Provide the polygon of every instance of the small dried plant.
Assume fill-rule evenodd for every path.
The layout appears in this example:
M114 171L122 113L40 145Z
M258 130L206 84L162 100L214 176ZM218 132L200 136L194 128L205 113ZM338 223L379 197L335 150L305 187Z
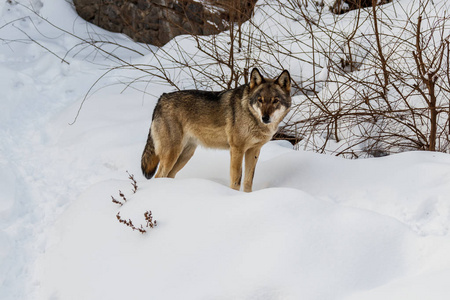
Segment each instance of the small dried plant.
M121 218L120 213L119 211L116 216L117 220L121 223L124 224L129 227L133 229L133 231L136 230L143 234L144 233L146 233L146 231L143 227L142 225L139 227L134 226L131 219L128 219L128 221Z
M133 174L130 174L127 170L128 177L131 181L131 184L133 188L132 191L134 195L137 192L138 186ZM127 200L124 194L120 189L119 191L119 195L121 199L122 197L123 203L112 196L111 195L112 201L112 202L121 206L127 201Z
M133 174L131 174L127 171L126 171L129 176L128 178L132 181L131 184L133 186L133 190L132 188L133 193L137 193L136 192L138 188L137 183L135 179Z
M111 195L112 201L112 202L121 206L123 205L123 203L119 201L112 196Z
M136 230L143 234L147 232L146 228L145 230L144 228L142 224L141 223L140 227L136 227L133 223L131 219L126 220L121 218L120 213L119 211L116 216L117 220L121 223L131 228L133 231ZM147 211L144 213L144 217L147 222L146 227L149 228L153 228L157 226L157 221L153 220L152 213L151 211Z
M146 227L148 227L153 228L157 226L157 221L155 220L153 220L152 212L151 211L147 211L144 213L144 217L147 222Z
M122 192L123 191L119 190L119 195L123 200L125 203L127 200L125 196Z
M112 200L112 202L121 206L127 201L127 200L124 194L119 190L119 196L122 198L123 202L118 200L113 196L111 196Z
M116 215L117 220L121 223L129 227L134 231L136 230L143 234L147 232L147 231L142 224L138 227L134 225L131 219L126 220L124 219L120 216L120 212L119 211ZM149 210L144 213L144 218L146 222L146 228L153 228L157 226L157 221L153 219L152 212ZM119 195L121 199L122 200L118 200L112 196L111 195L112 201L112 202L121 206L123 206L127 201L127 199L124 194L120 189L119 191ZM133 187L132 192L136 194L138 186L133 174L130 174L127 170L128 178L132 181L131 183Z

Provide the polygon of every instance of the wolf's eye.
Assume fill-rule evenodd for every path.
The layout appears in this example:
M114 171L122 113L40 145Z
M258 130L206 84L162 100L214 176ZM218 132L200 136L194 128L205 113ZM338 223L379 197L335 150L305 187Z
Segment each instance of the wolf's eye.
M258 99L257 99L259 103L263 103L263 98L262 97L258 97Z
M273 98L273 104L277 104L279 102L279 98L278 97L274 97L276 98Z

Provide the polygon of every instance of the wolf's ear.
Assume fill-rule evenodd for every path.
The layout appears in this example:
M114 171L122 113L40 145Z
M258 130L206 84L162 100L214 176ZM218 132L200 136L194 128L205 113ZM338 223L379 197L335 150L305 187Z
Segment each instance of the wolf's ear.
M289 72L286 70L284 70L276 80L276 83L279 85L288 92L290 91L291 87L291 78Z
M254 68L251 73L250 78L250 89L253 89L259 85L264 82L264 79L257 68Z

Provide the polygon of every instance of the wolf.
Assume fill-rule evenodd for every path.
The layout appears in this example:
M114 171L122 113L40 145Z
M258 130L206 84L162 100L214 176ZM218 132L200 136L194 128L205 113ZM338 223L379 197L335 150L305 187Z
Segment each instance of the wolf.
M279 124L287 114L291 106L291 78L289 73L286 69L275 79L264 78L258 69L254 68L250 75L249 83L230 90L216 91L185 90L164 94L159 99L155 107L146 145L142 155L141 166L144 175L148 180L156 173L155 178L166 177L173 178L186 164L193 155L197 146L201 145L208 148L229 149L230 153L230 187L236 190L241 189L242 164L245 159L245 175L242 189L246 192L251 192L256 164L259 156L261 147L270 140L276 132Z

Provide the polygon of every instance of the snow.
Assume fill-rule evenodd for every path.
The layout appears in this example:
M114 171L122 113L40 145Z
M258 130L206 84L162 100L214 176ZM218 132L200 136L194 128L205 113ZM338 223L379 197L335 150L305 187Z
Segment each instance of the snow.
M293 149L288 142L271 142L264 146L257 167L252 194L228 189L229 155L227 151L200 149L175 179L145 179L140 172L140 156L146 140L153 108L159 95L172 89L155 81L136 84L138 89L124 89L121 80L135 76L135 72L125 69L106 74L85 99L86 93L98 78L116 64L109 56L97 55L88 47L76 48L80 40L56 29L25 8L32 5L46 18L59 26L84 38L95 34L143 52L144 56L123 48L114 50L124 60L148 64L153 58L152 49L133 43L123 35L109 33L86 23L77 17L71 5L65 1L36 0L19 2L25 5L0 3L0 88L2 92L0 113L0 299L215 299L448 299L450 274L450 155L441 153L411 152L381 158L352 160ZM143 214L150 209L158 225L142 234L118 222L116 213L138 226L146 224ZM127 202L120 206L111 202L111 195L120 201L119 190L125 194ZM138 190L133 194L127 171L137 179ZM21 29L40 44L28 42ZM73 54L66 57L69 64L60 61L69 50ZM23 16L11 26L2 26ZM82 103L79 117L73 122Z

